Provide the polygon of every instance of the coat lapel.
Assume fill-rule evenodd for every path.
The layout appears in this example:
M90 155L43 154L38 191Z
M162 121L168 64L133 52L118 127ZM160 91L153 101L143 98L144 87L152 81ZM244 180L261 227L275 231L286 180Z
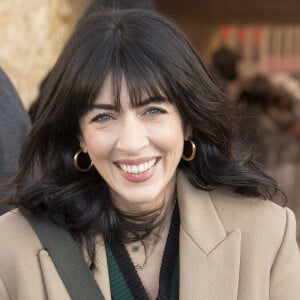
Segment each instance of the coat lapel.
M232 300L237 298L239 278L241 235L240 229L236 229L230 232L226 232L218 216L208 192L196 188L191 185L184 176L183 173L178 173L177 190L181 221L180 234L180 299Z

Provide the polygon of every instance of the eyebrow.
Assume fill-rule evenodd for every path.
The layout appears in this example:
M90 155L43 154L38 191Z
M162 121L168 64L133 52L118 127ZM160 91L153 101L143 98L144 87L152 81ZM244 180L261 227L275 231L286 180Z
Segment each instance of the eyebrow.
M162 103L167 101L167 99L165 97L161 96L153 96L155 97L151 97L144 99L138 103L137 103L136 107L142 107L152 103Z
M167 99L165 97L161 96L153 96L155 97L150 97L142 100L138 103L137 103L136 107L141 107L146 106L152 103L162 103L167 101ZM116 109L115 105L104 103L102 104L93 104L90 106L90 110L95 109L112 110L116 110Z

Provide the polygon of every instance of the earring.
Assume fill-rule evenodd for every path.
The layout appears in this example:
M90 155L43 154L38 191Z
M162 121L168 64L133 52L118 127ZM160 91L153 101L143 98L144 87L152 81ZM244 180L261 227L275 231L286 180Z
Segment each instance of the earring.
M195 158L196 152L196 146L192 140L190 139L187 141L191 144L192 152L190 156L188 156L188 157L183 154L182 157L183 160L187 161L191 161Z
M86 168L81 168L78 163L78 159L80 154L83 153L83 149L81 147L75 154L73 158L73 162L76 169L81 172L87 172L91 169L93 165L92 161L91 161L89 166Z

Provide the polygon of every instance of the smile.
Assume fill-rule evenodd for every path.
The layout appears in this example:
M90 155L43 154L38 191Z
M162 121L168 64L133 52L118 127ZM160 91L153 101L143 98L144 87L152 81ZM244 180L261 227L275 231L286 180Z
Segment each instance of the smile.
M138 183L140 183L149 180L154 174L156 170L158 162L159 162L160 158L140 158L142 159L130 160L126 160L118 161L114 163L120 171L122 176L127 180L131 182Z
M127 173L138 174L145 172L153 167L157 161L157 159L153 159L147 162L136 165L120 164L117 165L123 170L123 171Z

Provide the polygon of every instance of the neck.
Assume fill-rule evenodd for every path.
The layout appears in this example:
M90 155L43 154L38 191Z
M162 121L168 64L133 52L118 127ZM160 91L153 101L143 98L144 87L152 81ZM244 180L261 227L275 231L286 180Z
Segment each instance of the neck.
M125 245L135 267L137 271L142 272L146 266L149 258L153 262L160 262L162 258L163 250L165 246L170 228L171 221L175 204L175 199L172 203L168 203L164 213L162 215L163 219L159 227L155 228L145 239L131 243ZM157 259L154 258L157 257Z

